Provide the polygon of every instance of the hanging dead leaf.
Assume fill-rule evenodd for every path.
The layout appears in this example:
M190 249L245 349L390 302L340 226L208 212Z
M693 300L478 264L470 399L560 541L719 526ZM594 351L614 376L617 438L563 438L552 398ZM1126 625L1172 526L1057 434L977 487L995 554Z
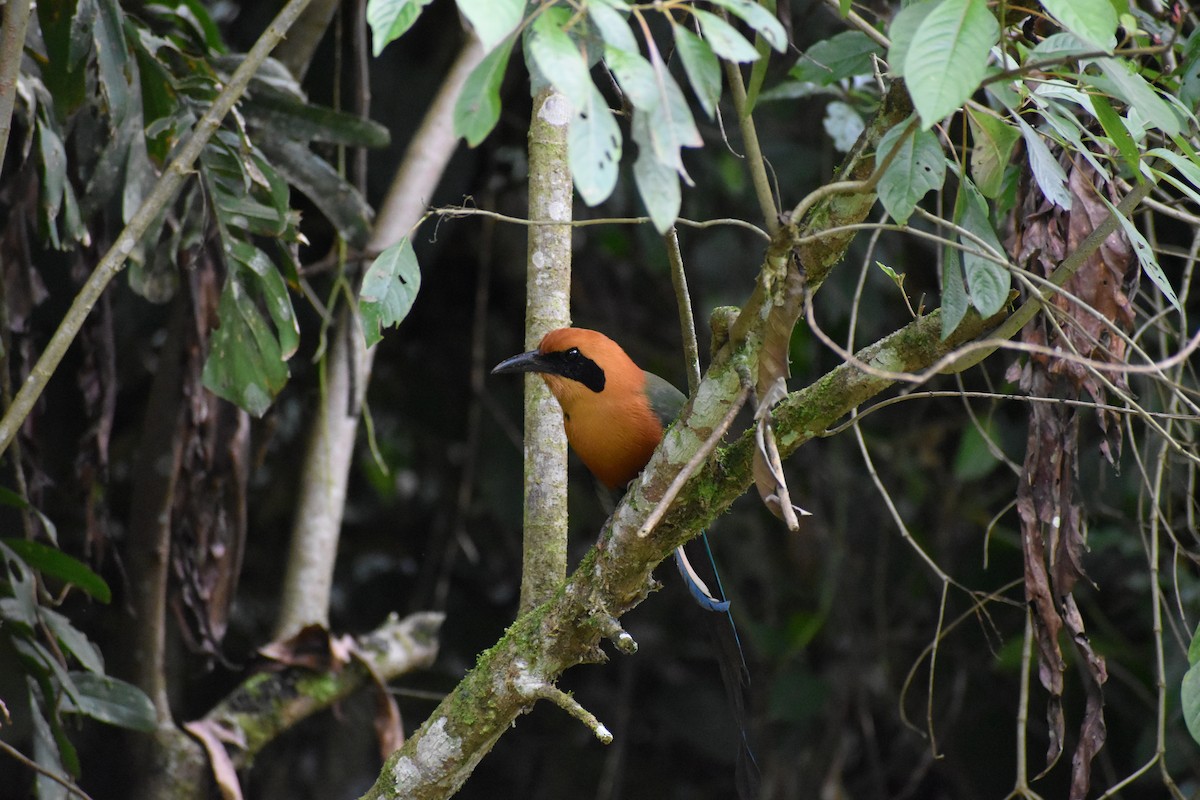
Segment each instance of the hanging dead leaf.
M215 781L224 800L242 800L243 797L236 769L225 745L229 744L244 749L245 743L240 731L234 731L223 727L210 720L198 720L183 724L184 729L201 742L208 754Z
M1048 745L1045 773L1058 761L1066 745L1063 700L1065 663L1059 637L1064 630L1084 666L1087 699L1072 760L1070 799L1081 800L1089 793L1091 763L1105 742L1103 686L1107 679L1105 660L1091 647L1072 591L1085 574L1086 533L1077 489L1079 413L1076 407L1032 402L1024 463L1018 489L1017 508L1021 524L1026 596L1032 610L1040 682L1047 693ZM1078 359L1124 364L1126 347L1120 333L1132 327L1133 312L1127 288L1135 280L1137 267L1130 244L1120 231L1109 236L1050 300L1050 312L1025 327L1023 340L1062 355L1034 354L1007 373L1030 396L1076 398L1086 393L1098 403L1105 399L1105 384ZM1008 245L1016 261L1035 274L1048 277L1110 213L1100 192L1116 202L1115 187L1102 181L1089 163L1063 159L1073 203L1068 212L1045 199L1028 176L1023 178ZM1120 428L1102 411L1096 413L1106 437L1102 450L1111 462L1120 451ZM1124 386L1118 372L1113 383Z
M325 627L317 625L307 625L289 638L269 643L258 649L259 655L274 662L269 668L297 667L320 672L338 672L348 664L354 655L354 644L351 636L333 637Z

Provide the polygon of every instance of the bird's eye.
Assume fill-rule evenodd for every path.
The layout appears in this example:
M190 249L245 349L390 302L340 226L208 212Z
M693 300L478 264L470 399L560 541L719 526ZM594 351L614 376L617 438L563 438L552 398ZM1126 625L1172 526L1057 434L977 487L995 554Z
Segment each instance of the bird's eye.
M580 354L579 348L573 347L566 351L566 355L571 358L578 357Z

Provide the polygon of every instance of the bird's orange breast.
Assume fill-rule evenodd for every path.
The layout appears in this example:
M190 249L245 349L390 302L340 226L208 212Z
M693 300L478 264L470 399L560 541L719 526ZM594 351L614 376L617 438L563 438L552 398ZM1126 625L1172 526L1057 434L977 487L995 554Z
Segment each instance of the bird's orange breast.
M577 384L554 375L542 375L546 382L559 401L564 413L564 425L569 444L592 473L611 490L621 488L636 476L645 466L662 437L662 426L651 410L640 387L628 387L629 391L610 391L619 387L609 385L604 393L593 393Z

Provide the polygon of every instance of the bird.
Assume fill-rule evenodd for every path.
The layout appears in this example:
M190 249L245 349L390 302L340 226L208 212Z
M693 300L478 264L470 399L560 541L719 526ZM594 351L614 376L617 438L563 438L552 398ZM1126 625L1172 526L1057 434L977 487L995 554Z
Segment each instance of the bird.
M686 401L685 395L665 379L639 368L621 346L600 331L567 326L546 333L536 349L507 358L491 369L493 374L529 372L539 374L561 407L568 443L592 474L609 490L621 490L642 471ZM675 552L675 562L692 597L707 611L723 612L729 625L710 623L720 650L718 660L721 674L741 738L736 771L737 791L741 798L758 797L759 772L748 737L743 683L748 684L749 674L740 640L705 534L700 534L713 571L717 592L715 597L689 563L682 545Z
M529 372L539 374L561 407L568 443L592 474L609 490L621 490L641 472L687 399L671 382L638 367L621 346L601 332L583 328L568 327L552 330L543 336L537 349L507 358L492 369L492 374ZM727 612L729 605L718 582L720 598L716 598L691 565L681 546L675 552L675 561L693 598L708 611Z

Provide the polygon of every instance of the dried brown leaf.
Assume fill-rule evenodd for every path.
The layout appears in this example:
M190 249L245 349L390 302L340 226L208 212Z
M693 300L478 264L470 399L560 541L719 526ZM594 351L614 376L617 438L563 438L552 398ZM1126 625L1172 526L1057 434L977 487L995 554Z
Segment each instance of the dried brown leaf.
M224 800L242 800L242 793L236 769L225 746L226 742L238 747L244 747L244 742L239 735L208 720L198 720L183 724L184 729L200 741L208 754L215 781Z
M307 625L289 638L269 643L258 649L259 655L276 663L276 667L299 667L319 672L339 672L353 656L353 646L348 637L333 637L325 627L317 625Z

